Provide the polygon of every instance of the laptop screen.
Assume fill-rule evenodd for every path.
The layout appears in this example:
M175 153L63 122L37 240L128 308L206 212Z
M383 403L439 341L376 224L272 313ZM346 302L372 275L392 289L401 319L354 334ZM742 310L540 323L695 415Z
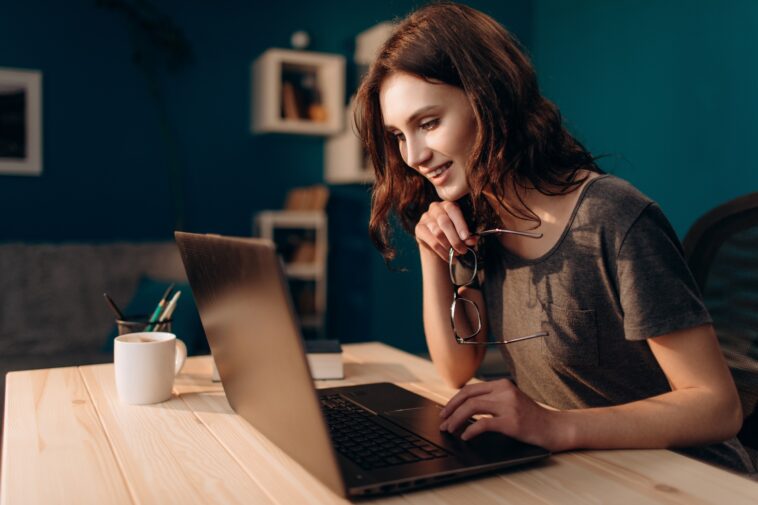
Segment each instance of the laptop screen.
M175 236L204 329L229 403L237 413L315 476L339 494L345 494L345 488L313 385L304 352L302 339L274 243L265 239L237 238L176 232Z

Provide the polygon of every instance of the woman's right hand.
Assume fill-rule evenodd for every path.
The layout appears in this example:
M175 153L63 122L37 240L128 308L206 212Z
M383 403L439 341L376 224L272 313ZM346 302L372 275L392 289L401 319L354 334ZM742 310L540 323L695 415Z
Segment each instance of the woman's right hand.
M447 201L432 202L427 211L421 217L415 228L415 237L420 246L424 247L438 255L443 261L447 263L451 246L459 254L465 254L468 248L477 244L476 236L471 235L461 209L456 203Z

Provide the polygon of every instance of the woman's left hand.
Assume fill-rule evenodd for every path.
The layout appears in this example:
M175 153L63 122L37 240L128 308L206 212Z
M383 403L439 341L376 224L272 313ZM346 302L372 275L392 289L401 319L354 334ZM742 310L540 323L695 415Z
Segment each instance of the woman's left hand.
M439 430L456 433L464 427L466 420L475 415L484 414L492 417L483 417L466 427L460 436L465 441L487 431L499 432L521 441L541 446L555 452L568 449L566 426L562 426L558 421L559 412L542 407L520 390L508 379L480 383L464 386L448 403L439 415L443 419Z

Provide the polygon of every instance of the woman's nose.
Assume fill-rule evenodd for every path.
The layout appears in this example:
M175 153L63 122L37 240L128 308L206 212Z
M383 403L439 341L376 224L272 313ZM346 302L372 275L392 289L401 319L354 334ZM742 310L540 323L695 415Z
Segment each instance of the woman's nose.
M418 169L421 164L430 158L431 152L426 143L419 139L410 140L409 138L406 145L406 162L410 167Z

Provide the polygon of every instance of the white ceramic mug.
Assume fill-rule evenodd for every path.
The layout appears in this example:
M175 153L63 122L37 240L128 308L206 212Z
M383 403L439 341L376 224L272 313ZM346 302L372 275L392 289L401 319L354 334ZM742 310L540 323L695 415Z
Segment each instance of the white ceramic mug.
M174 379L184 365L187 355L186 345L172 333L158 332L141 332L121 335L114 339L114 361L116 388L120 399L127 404L148 404L161 402L167 400L171 397Z

